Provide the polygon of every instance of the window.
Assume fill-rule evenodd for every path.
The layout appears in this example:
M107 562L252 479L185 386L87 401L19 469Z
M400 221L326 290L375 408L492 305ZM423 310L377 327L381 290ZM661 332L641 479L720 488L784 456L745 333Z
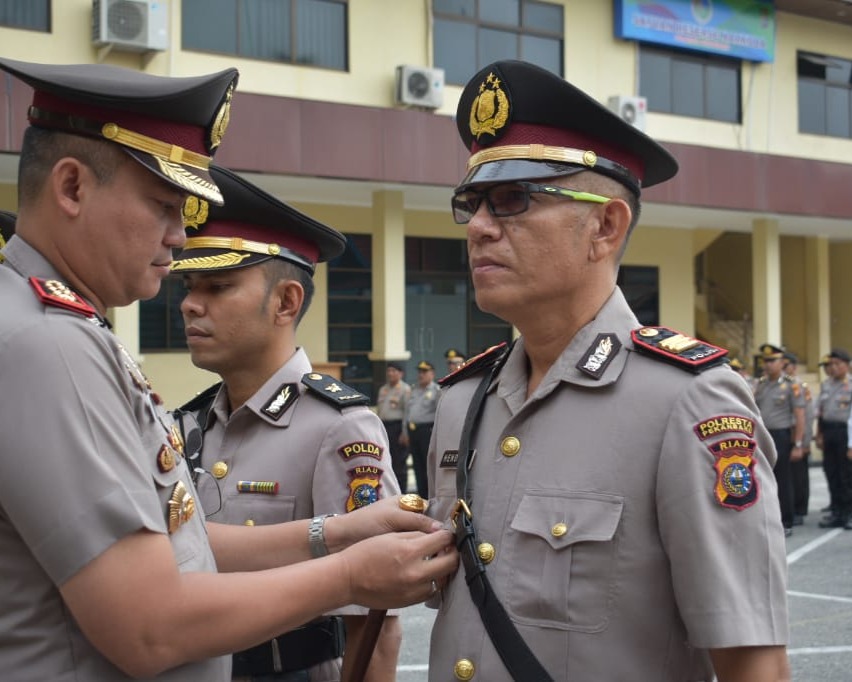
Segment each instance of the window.
M446 365L444 354L448 348L459 349L469 357L501 342L511 340L512 330L509 324L492 315L482 312L475 304L473 288L470 284L465 239L407 238L405 240L406 262L406 345L412 354L409 369L421 360L428 360L435 366L437 376L443 376Z
M0 25L17 28L35 30L45 32L50 32L51 28L50 20L51 16L50 0L0 0Z
M186 49L230 54L265 60L316 66L344 70L348 69L347 22L347 0L182 0L182 47Z
M852 137L852 61L810 53L800 52L797 60L799 128L800 132L848 138Z
M648 99L648 110L659 112L737 123L741 120L740 93L740 62L716 56L652 48L642 44L639 51L640 73L640 94Z
M347 245L343 254L328 263L328 361L347 363L342 369L341 379L346 383L369 396L373 396L373 366L367 355L372 349L372 239L370 235L347 235Z
M444 68L447 83L465 84L473 74L491 62L503 59L523 59L563 76L563 42L564 30L563 7L556 4L531 0L433 0L435 66Z
M140 346L142 352L173 350L183 350L187 349L183 320L180 310L180 305L184 297L183 275L171 274L164 281L157 296L152 299L140 302L139 309Z
M657 267L651 266L622 266L618 272L617 283L623 292L628 304L642 325L655 326L659 324L659 271Z

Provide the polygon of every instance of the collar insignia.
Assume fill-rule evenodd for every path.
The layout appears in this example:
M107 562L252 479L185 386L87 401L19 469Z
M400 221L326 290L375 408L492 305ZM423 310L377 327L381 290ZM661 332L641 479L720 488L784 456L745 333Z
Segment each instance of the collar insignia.
M621 343L614 333L604 333L597 336L587 351L585 359L581 359L576 365L577 369L594 379L599 379L602 375L607 367L617 354L621 348Z
M294 383L285 383L277 389L275 393L260 410L274 420L278 420L296 400L299 395L298 385Z

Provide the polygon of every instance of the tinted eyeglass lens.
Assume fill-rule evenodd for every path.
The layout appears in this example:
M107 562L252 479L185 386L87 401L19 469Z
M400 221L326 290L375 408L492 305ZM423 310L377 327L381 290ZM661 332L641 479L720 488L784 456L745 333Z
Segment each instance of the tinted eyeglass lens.
M482 194L469 190L454 195L451 202L454 220L458 224L467 224L478 209L483 197Z
M496 217L502 217L516 215L526 211L529 205L529 195L528 188L517 185L505 185L491 188L485 193L487 202L492 214Z

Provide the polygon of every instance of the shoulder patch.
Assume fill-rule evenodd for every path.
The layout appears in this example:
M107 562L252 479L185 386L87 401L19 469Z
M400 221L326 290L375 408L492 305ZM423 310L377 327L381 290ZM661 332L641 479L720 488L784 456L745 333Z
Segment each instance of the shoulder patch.
M649 327L645 326L631 331L631 337L637 350L647 355L670 363L693 372L697 373L723 362L728 354L728 350L722 348L679 333L666 327Z
M37 296L43 303L75 312L82 315L99 317L93 307L63 282L55 279L43 279L30 276L29 281Z
M720 505L740 511L753 505L759 499L759 486L755 470L754 454L756 447L755 441L745 438L731 438L711 445L710 449L715 458L714 467L716 474L714 489L715 498Z
M278 420L297 399L299 395L298 385L294 383L285 383L276 389L272 396L264 405L261 409L262 412L274 420Z
M355 405L369 405L368 397L349 386L328 375L311 372L303 376L301 381L308 388L311 393L340 408Z
M484 352L469 359L459 368L453 372L441 378L436 382L441 386L451 386L459 381L476 375L487 369L493 367L502 357L507 350L508 344L504 342L489 348Z

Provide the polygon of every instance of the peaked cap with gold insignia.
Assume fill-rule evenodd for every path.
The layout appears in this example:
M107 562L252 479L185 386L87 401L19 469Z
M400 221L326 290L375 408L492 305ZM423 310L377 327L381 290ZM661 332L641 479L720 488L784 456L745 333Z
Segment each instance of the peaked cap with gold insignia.
M210 161L221 141L229 120L231 99L239 74L233 67L214 74L192 77L161 77L130 69L102 64L57 65L32 63L0 58L0 67L29 85L36 91L27 115L30 125L114 142L141 164L172 185L215 203L222 203L222 197L209 173Z
M456 121L463 142L472 154L468 162L467 174L456 191L480 184L563 176L589 170L606 175L622 183L638 196L641 189L670 179L678 170L677 162L666 149L578 88L551 72L526 62L506 60L487 65L468 82L459 100Z
M229 170L218 166L211 166L212 177L221 190L225 201L224 206L208 206L203 200L187 201L184 207L184 220L187 230L187 239L184 249L172 264L172 270L179 272L206 271L246 267L277 257L293 263L313 273L316 263L329 260L344 252L346 241L342 234L302 213Z

